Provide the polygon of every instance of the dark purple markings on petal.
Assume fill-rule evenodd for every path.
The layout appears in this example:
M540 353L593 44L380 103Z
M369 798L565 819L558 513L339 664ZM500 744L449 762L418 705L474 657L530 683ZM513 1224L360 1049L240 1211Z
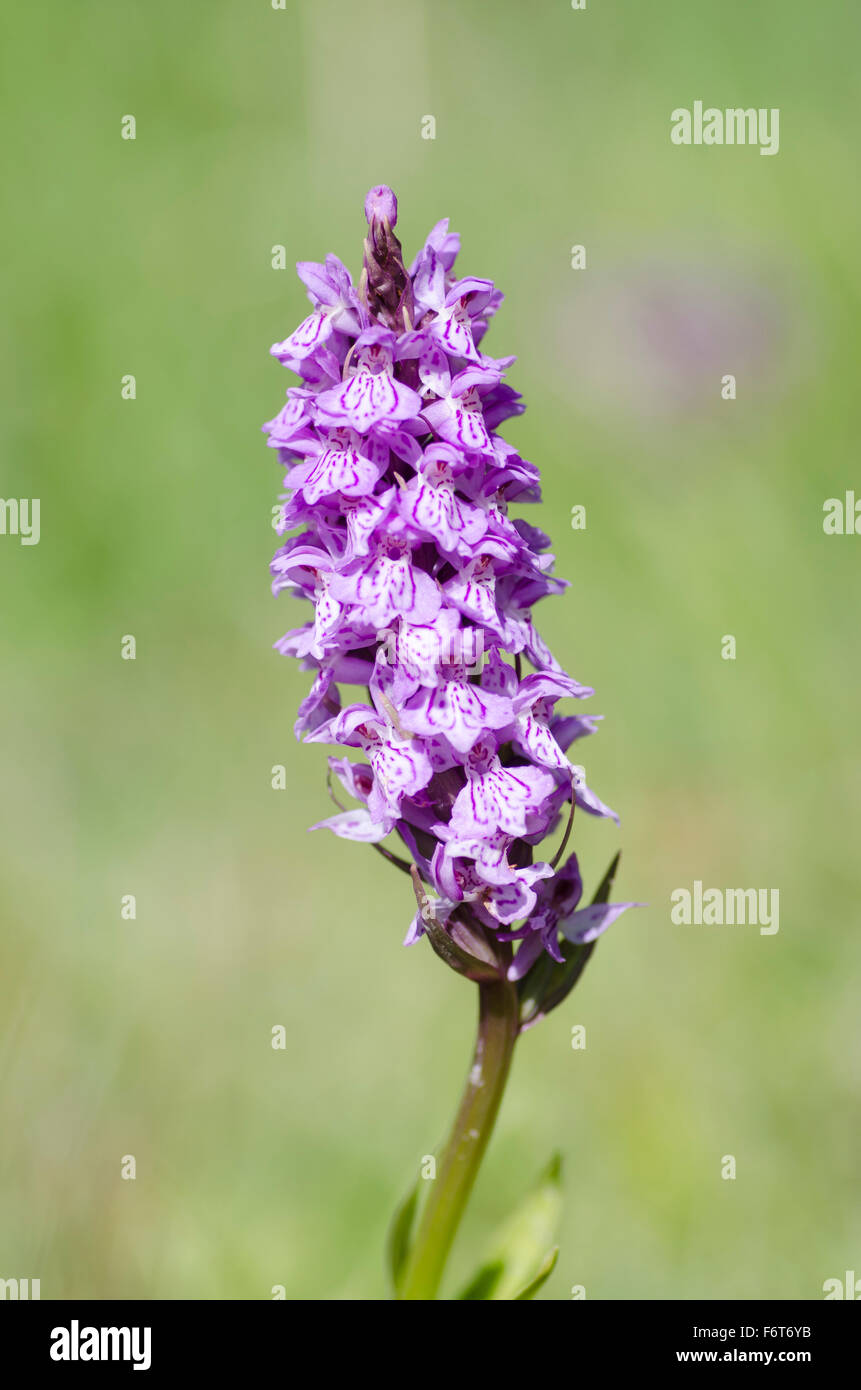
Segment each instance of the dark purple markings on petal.
M443 311L431 325L431 333L439 338L448 354L455 357L472 358L476 356L476 350L467 313L456 305L451 308Z
M594 688L582 684L562 671L556 672L538 672L526 677L521 683L514 701L515 708L519 711L533 705L539 700L548 698L553 699L566 697L586 698L594 694Z
M379 378L382 388L375 393L375 378L368 369L360 369L338 395L338 404L343 414L360 433L368 430L371 426L388 413L387 406L384 396L386 377ZM394 405L394 395L392 391L389 404Z
M485 837L500 829L512 835L526 834L526 814L532 794L529 784L497 764L488 771L474 773L468 765L468 783L456 800L452 813L451 825L457 834L475 834Z
M367 394L370 402L370 417L368 424L374 423L387 417L395 418L398 406L398 395L393 378L386 373L380 373L371 377L369 389Z
M319 670L309 693L300 704L296 721L294 725L294 733L298 739L307 731L314 730L338 713L340 700L338 689L331 668Z
M427 341L421 352L419 360L419 378L423 386L438 397L447 396L451 383L451 375L447 357L443 349L437 344L431 341Z
M428 784L433 774L433 768L424 751L414 743L410 744L388 740L369 750L369 757L375 776L375 790L379 790L388 809L397 812L404 797L413 796ZM372 812L374 808L372 795L369 805Z
M409 434L406 430L392 426L388 421L382 421L381 425L380 442L384 444L398 459L412 467L416 467L421 459L422 451L414 435Z
M338 778L345 790L358 800L366 801L373 785L373 776L371 768L367 764L351 762L349 758L330 756L328 760L329 768Z
M408 558L394 559L381 554L357 579L355 586L355 602L364 608L368 621L378 629L385 628L395 617L405 617L418 624L429 622L437 615L441 602L441 593L431 577L414 566Z
M481 682L482 688L494 693L502 695L513 696L517 689L517 678L514 669L502 659L498 652L494 651L481 672Z
M491 888L485 898L485 904L488 910L500 923L508 925L528 915L535 902L535 893L523 880Z
M367 433L372 427L385 419L404 420L415 417L421 409L421 398L410 388L397 381L385 370L375 374L364 364L346 383L322 394L318 401L318 408L323 418L346 421L361 434Z
M480 688L461 681L452 680L444 683L411 701L402 714L403 725L413 732L428 737L442 733L452 746L462 753L467 753L486 730L505 726L510 718L510 703L495 696L482 693Z
M488 452L491 448L490 439L480 410L462 406L456 406L453 413L453 435L457 443L466 450L481 452Z
M475 277L465 277L455 282L447 292L446 301L447 306L462 302L468 307L469 314L474 317L482 312L491 300L495 292L495 287L492 281Z
M331 318L328 312L317 311L305 319L293 333L281 343L274 344L270 351L276 357L291 357L301 359L308 356L316 349L324 344L333 332Z
M477 622L501 634L502 630L500 620L495 601L493 580L487 581L478 581L462 576L446 582L443 587L448 599L461 613Z
M276 417L262 427L270 436L268 442L271 447L283 447L296 436L306 423L308 418L308 404L304 398L290 397Z
M369 496L359 499L347 499L342 506L346 519L349 544L346 558L350 561L366 556L370 553L372 539L377 531L385 522L390 504L394 496L394 487L377 497Z
M302 494L309 503L316 503L322 498L339 492L349 496L361 496L371 492L379 477L379 470L373 463L351 450L328 450L322 454L301 486Z
M562 672L562 667L536 629L532 621L528 620L528 627L529 637L526 648L526 654L533 665L540 669Z
M570 765L547 725L537 719L532 714L520 715L517 727L518 740L534 761L544 767L564 769Z
M445 274L442 262L438 257L432 247L426 245L417 260L413 278L413 292L416 303L426 310L438 311L443 305L445 294Z
M597 725L604 717L600 715L559 716L553 719L550 726L560 747L566 752L573 741L597 732Z
M418 530L437 540L444 551L455 551L462 545L467 555L481 537L486 526L486 517L483 512L458 498L451 486L444 484L436 486L419 479L405 491L401 500L401 513L413 523Z

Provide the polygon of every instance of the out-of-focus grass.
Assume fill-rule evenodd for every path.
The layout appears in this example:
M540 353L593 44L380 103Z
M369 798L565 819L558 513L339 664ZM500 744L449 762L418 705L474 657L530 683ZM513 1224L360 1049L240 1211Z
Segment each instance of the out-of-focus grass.
M821 1297L822 1281L857 1265L861 1228L857 1199L859 682L859 539L822 535L822 502L857 484L858 397L852 356L859 292L852 97L858 22L837 4L589 6L318 1L310 7L157 2L18 8L3 46L7 172L4 496L41 497L41 544L1 538L4 773L0 1277L41 1277L43 1297L267 1297L277 1283L292 1297L384 1297L381 1245L390 1208L447 1126L470 1051L473 999L424 947L402 951L410 889L365 849L305 832L327 809L322 751L294 745L291 720L307 678L270 650L294 613L268 597L269 515L281 479L256 425L276 412L288 380L266 352L304 313L299 282L270 268L271 246L286 244L289 261L337 252L357 269L365 188L382 179L397 187L408 248L443 214L463 235L463 272L493 276L509 294L491 342L521 355L510 376L531 407L508 433L543 468L546 501L529 517L550 530L571 591L541 614L547 638L608 718L584 754L593 784L623 814L622 827L580 822L576 842L593 881L622 843L621 893L650 904L612 928L572 1001L522 1042L502 1118L453 1265L458 1278L557 1145L565 1152L567 1192L561 1259L542 1296L637 1297ZM669 111L695 101L781 108L781 153L670 146ZM671 925L669 893L694 881L780 889L780 932ZM738 373L738 400L719 400L723 373ZM587 244L587 271L569 269L571 244ZM288 766L288 791L270 790L272 764ZM720 660L722 634L737 636L738 660ZM586 1024L586 1052L570 1049L571 1024ZM573 504L587 505L587 531L569 529ZM137 661L120 661L124 633L137 636ZM119 139L124 114L137 116L137 141ZM120 400L123 374L136 374L137 400ZM120 898L137 895L137 920L121 920ZM737 1180L721 1181L722 1155L737 1157ZM119 1178L124 1154L136 1156L136 1181ZM426 113L437 117L436 141L418 136ZM269 1047L277 1023L288 1029L285 1051Z

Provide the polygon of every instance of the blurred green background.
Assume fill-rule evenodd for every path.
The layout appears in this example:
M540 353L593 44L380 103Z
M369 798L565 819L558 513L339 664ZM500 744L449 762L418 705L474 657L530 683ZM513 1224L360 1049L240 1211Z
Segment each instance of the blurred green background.
M282 476L259 431L292 380L267 353L307 312L291 263L335 252L359 271L365 190L381 180L396 188L407 255L444 215L462 235L461 273L493 277L508 294L487 348L520 356L510 376L530 408L505 431L544 472L545 502L528 517L550 531L568 594L543 606L542 631L607 719L582 753L593 785L622 815L622 828L580 817L575 839L590 886L622 845L617 895L650 904L612 927L572 999L521 1042L505 1106L452 1264L452 1288L471 1271L494 1228L558 1146L565 1156L566 1200L559 1266L541 1296L565 1300L576 1283L592 1298L821 1298L823 1281L861 1267L858 1190L859 776L859 538L823 535L822 502L858 484L858 324L857 17L839 3L659 0L654 3L435 3L238 0L52 3L8 12L2 46L5 184L3 496L41 498L41 544L2 537L3 791L0 1061L0 1277L41 1277L42 1297L265 1298L280 1283L290 1298L385 1298L382 1244L390 1210L450 1123L474 1031L471 988L402 936L412 911L409 886L367 849L305 830L328 811L322 749L294 744L292 718L309 678L270 649L299 610L269 595L270 513ZM781 109L780 152L671 145L669 112L695 102ZM693 883L780 889L780 932L672 925L668 895ZM720 399L723 374L737 374L737 401ZM122 895L137 895L137 920L121 920ZM572 1024L586 1025L587 1050L571 1050ZM573 505L587 506L587 530L570 529ZM137 660L120 659L122 635L136 636ZM721 660L722 635L737 637L737 660ZM269 786L276 763L288 767L288 790ZM587 269L571 269L572 244L586 245ZM119 138L123 115L136 116L137 140ZM136 1156L136 1181L120 1179L125 1154ZM126 373L137 377L137 399L120 399ZM720 1178L725 1154L736 1156L737 1180ZM275 1024L287 1028L286 1050L269 1046ZM291 269L270 266L283 243Z

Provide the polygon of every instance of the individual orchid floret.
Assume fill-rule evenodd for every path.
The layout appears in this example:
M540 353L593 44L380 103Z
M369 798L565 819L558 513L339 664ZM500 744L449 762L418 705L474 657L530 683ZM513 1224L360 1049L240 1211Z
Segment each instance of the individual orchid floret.
M324 265L308 262L297 264L297 273L307 287L310 298L316 309L284 342L274 344L269 351L287 365L295 361L300 362L328 344L336 330L354 334L359 331L362 315L357 295L348 272L337 257L329 254Z

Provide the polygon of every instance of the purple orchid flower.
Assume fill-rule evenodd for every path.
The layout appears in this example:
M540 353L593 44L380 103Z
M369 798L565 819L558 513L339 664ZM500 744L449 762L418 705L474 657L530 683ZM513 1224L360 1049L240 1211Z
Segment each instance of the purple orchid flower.
M433 898L414 918L406 940L417 941L430 921L449 934L467 926L485 932L508 952L510 980L522 979L543 954L562 962L565 943L593 942L629 904L580 906L582 883L575 854L558 869L534 850L577 806L596 816L614 817L566 754L573 741L595 732L600 717L558 711L559 702L587 699L593 690L566 674L535 628L534 605L566 587L553 575L548 536L509 512L511 505L540 500L538 471L497 433L503 422L524 410L518 394L502 378L515 359L487 357L482 340L503 298L490 280L455 276L459 239L441 220L407 271L396 235L397 201L383 184L368 193L364 269L356 287L337 256L298 265L313 312L270 352L299 377L278 414L263 427L286 470L272 583L313 605L309 621L283 635L276 649L302 660L314 682L295 723L298 738L361 749L365 762L333 757L330 769L357 804L317 823L339 837L376 845L395 833ZM342 703L341 686L364 686L371 703Z

